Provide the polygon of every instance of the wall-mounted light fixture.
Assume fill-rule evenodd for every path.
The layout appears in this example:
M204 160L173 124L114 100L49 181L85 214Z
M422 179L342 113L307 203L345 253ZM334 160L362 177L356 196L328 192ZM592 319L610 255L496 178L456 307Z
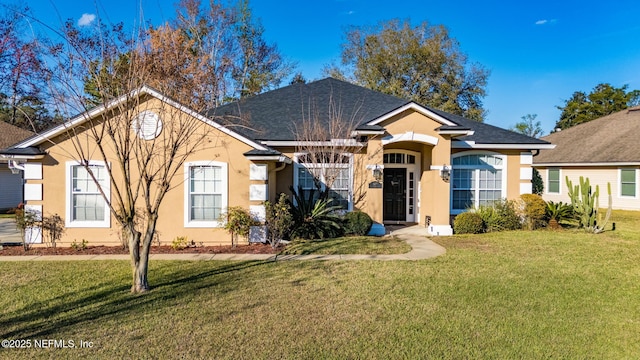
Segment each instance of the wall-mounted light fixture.
M383 172L381 168L377 165L376 166L373 170L373 176L376 181L380 181L381 180L383 176Z
M440 175L443 180L443 181L448 182L450 179L451 174L451 170L447 165L443 165L442 169L440 171Z
M372 171L372 175L376 182L377 181L381 181L383 177L383 171L384 167L385 166L376 164L374 165L367 165L366 168Z

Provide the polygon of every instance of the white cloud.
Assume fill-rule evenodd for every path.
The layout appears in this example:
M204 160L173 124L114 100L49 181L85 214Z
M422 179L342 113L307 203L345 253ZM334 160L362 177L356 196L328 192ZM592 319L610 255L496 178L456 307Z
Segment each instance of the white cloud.
M95 19L97 17L93 14L90 14L84 13L78 21L78 26L87 26L91 24Z
M557 21L557 19L552 19L548 20L546 19L543 19L536 21L535 24L536 25L555 24Z

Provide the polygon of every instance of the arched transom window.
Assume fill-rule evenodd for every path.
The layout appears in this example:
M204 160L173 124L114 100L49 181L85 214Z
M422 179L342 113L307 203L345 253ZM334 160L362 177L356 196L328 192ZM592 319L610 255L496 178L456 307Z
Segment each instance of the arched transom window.
M468 154L466 155L454 155L452 162L453 171L451 180L452 196L452 212L457 213L461 212L471 207L477 207L483 205L491 205L494 201L502 199L506 194L506 159L503 155L485 154Z

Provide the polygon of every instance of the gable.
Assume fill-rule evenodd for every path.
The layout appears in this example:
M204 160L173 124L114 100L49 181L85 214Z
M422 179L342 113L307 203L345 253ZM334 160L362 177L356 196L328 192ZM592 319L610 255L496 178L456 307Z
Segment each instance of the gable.
M387 118L376 124L383 127L390 136L407 136L403 134L413 134L409 140L415 140L436 145L438 139L442 137L437 129L442 126L441 122L429 116L414 109L409 108L405 110ZM416 137L422 136L425 139L417 139Z
M78 127L82 127L93 126L95 121L110 111L117 111L118 106L120 106L129 99L134 98L138 99L147 97L152 98L203 123L235 139L244 143L254 149L261 150L267 150L268 148L248 138L247 138L187 107L149 87L145 86L143 88L134 91L130 94L124 95L106 105L98 106L78 115L62 124L23 141L13 146L16 148L26 148L40 145L48 143L53 139L59 136L64 136Z

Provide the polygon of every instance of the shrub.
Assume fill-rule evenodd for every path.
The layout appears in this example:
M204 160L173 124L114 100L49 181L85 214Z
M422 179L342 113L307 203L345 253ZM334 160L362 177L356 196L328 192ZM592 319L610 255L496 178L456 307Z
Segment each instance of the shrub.
M549 227L555 229L560 228L559 221L565 220L573 218L573 208L570 204L566 204L562 202L554 203L553 201L549 201L546 205L546 212L545 216L548 221Z
M27 238L30 231L35 227L39 226L41 222L41 217L39 213L29 210L25 209L21 204L18 208L14 210L15 218L16 222L16 226L20 232L23 243L24 250L26 251L30 248L30 243Z
M188 238L185 236L177 236L172 242L171 247L175 250L180 250L184 249L189 245L188 242Z
M317 239L332 238L340 236L343 232L340 217L333 213L341 209L341 206L331 206L332 199L323 198L319 199L315 199L313 190L308 192L306 198L300 186L297 191L291 187L296 203L291 205L291 209L293 220L292 237L306 239Z
M41 225L43 232L43 238L45 238L46 242L52 246L52 248L56 248L57 241L61 238L65 231L65 222L58 214L54 214L54 215L43 217Z
M483 205L473 211L480 215L483 221L484 229L485 232L491 232L521 229L521 222L516 210L515 202L508 200L500 200L494 202L492 206Z
M522 204L521 209L524 222L529 230L534 230L543 226L546 213L547 204L539 195L533 194L523 194L521 196Z
M469 211L460 214L455 217L454 222L454 232L457 234L475 234L482 233L484 228L483 224L483 220L479 214L474 212Z
M277 203L265 202L266 215L265 218L265 223L268 233L267 238L273 249L277 248L281 241L289 231L293 223L290 206L288 202L288 197L283 193L281 193Z
M354 211L346 214L344 218L345 222L344 225L345 235L351 235L363 236L368 233L373 223L371 217L366 213L359 211Z
M258 224L251 216L248 210L238 206L234 207L229 207L226 213L222 214L221 218L225 221L224 225L224 229L228 231L231 235L232 243L232 247L236 246L238 242L238 236L246 237L249 235L250 227Z

